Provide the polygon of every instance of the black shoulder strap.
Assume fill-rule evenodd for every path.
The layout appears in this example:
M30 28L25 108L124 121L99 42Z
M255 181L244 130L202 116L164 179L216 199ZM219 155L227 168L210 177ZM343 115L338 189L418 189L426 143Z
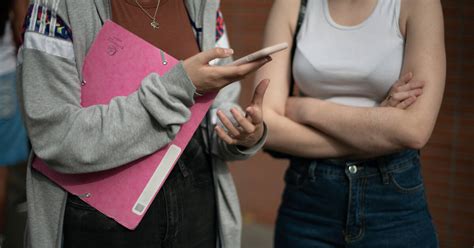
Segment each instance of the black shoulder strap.
M293 61L296 48L297 44L297 36L300 30L302 23L303 23L306 12L306 10L307 0L301 0L301 3L298 17L294 34L293 39L293 43L291 51L290 66L291 81L290 82L289 95L292 96L293 94L294 87L295 83L293 76L292 69L293 71Z

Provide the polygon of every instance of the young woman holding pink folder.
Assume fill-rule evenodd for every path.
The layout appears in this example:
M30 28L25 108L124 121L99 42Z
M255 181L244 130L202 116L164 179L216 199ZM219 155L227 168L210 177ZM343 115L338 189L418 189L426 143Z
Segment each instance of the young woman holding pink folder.
M246 110L246 115L242 114L237 104L240 86L237 81L270 61L269 57L239 66L220 66L230 62L233 51L222 47L228 46L224 25L217 1L173 0L96 0L92 1L58 0L44 1L34 0L31 5L25 23L24 43L19 57L20 93L28 133L31 139L34 155L39 157L57 172L72 174L100 171L122 166L118 161L130 162L159 149L172 140L181 125L189 119L189 107L193 105L195 95L220 90L207 116L195 134L137 229L130 231L86 204L79 197L69 194L29 166L27 183L28 203L28 226L26 232L26 247L63 248L80 247L239 247L241 222L239 204L232 180L224 160L247 159L261 148L266 138L266 133L262 118L261 104L268 82L264 80L256 90L253 102ZM162 77L152 74L143 79L140 89L128 96L115 98L108 104L84 108L80 106L81 71L86 53L104 22L111 19L130 31L182 61ZM213 128L219 118L230 133L219 127ZM232 124L224 112L230 112L238 123ZM208 65L213 59L219 59L216 66Z

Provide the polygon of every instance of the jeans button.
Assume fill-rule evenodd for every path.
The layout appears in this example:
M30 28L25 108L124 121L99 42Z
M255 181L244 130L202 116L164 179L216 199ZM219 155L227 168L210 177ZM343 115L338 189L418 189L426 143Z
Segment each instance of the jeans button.
M352 174L356 174L357 172L357 166L356 165L352 165L348 167L350 173Z

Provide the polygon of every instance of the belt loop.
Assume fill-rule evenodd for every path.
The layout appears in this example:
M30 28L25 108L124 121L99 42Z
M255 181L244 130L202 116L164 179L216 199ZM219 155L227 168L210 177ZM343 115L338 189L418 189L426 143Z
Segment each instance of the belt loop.
M311 161L310 165L308 169L308 174L311 181L315 181L316 180L316 176L315 171L317 167L317 163L319 162L316 161Z
M387 171L386 164L384 159L378 159L377 164L379 170L382 177L382 181L385 185L389 184L389 173Z

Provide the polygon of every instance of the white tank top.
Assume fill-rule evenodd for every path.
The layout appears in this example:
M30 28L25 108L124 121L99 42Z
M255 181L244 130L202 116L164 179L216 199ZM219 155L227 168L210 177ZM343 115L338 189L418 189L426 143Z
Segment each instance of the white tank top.
M384 98L395 81L399 78L403 60L404 44L404 39L400 32L399 24L400 8L400 0L378 0L376 6L370 16L360 24L355 26L343 26L336 23L331 17L328 6L328 0L308 0L306 15L297 38L297 48L295 52L293 67L293 73L296 83L303 95L309 96L342 104L354 106L371 107L378 105Z

